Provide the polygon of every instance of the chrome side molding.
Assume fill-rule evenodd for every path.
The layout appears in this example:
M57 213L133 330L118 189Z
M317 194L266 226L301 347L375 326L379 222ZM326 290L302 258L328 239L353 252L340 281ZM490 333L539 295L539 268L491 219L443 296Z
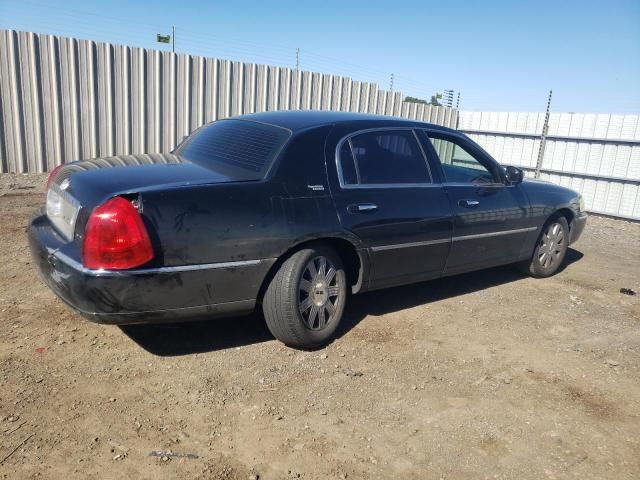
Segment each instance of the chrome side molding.
M404 248L409 248L422 246L426 246L445 243L475 239L492 237L506 235L522 233L533 231L538 229L538 227L529 227L518 229L493 232L478 234L459 236L449 238L407 243L376 246L370 248L373 252L389 250Z
M469 235L454 237L453 236L452 241L459 241L472 239L485 238L506 235L521 233L537 230L539 228L534 226L534 227L521 228L521 229L508 230L478 234Z
M451 241L450 237L445 239L439 239L426 241L405 243L401 244L394 244L390 245L376 246L371 248L372 251L381 251L397 249L432 245L445 243L449 243Z

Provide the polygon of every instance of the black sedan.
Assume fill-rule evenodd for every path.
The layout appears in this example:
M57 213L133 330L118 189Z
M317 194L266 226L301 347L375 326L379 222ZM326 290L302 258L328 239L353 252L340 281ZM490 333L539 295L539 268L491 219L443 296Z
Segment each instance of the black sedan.
M572 190L541 181L524 179L520 168L503 167L465 135L444 127L397 118L333 112L288 111L252 114L210 123L198 129L169 154L119 156L71 163L57 168L49 175L46 206L33 220L28 231L33 258L48 286L66 303L92 321L115 324L203 319L247 313L261 307L272 335L291 346L312 347L329 341L339 324L350 294L442 277L514 262L535 277L549 277L562 266L568 246L578 239L587 221L581 196Z

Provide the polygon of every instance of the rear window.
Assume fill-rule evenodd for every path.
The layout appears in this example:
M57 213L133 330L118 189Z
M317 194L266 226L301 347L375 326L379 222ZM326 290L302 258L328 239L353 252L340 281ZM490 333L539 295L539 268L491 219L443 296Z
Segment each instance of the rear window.
M209 168L238 180L251 180L263 178L270 166L290 135L289 130L283 128L250 121L236 120L222 120L210 124L197 131L180 146L175 153L180 156L194 163Z

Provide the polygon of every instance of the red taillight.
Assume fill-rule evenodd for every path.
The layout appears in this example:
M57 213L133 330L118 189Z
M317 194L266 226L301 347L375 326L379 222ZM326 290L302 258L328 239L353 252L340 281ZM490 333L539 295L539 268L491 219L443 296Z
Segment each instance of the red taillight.
M129 201L121 197L114 197L93 211L86 225L82 253L84 266L91 269L103 269L118 270L136 267L148 262L153 258L153 249L146 229L136 207Z
M48 189L55 176L62 166L63 165L58 165L50 172L47 178L46 187Z

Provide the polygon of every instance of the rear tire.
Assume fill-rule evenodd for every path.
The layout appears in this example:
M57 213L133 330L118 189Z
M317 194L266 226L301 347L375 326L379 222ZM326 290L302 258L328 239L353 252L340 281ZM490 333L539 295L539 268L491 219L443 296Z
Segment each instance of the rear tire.
M268 327L273 336L290 347L303 348L313 348L327 343L333 336L342 318L347 295L347 284L345 271L340 257L335 251L325 245L315 245L297 251L284 261L267 287L263 301L263 312Z
M565 217L561 215L556 215L548 220L543 227L530 260L523 262L519 265L522 271L536 278L545 278L554 275L563 264L565 259L569 240L569 226Z

